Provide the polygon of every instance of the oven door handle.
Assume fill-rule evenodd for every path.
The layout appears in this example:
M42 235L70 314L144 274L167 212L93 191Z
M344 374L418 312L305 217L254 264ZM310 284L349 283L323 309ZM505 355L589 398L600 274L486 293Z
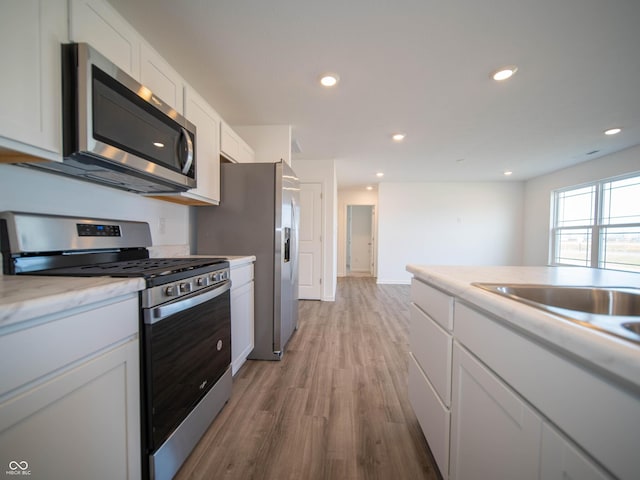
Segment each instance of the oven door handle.
M175 302L155 307L149 309L145 309L144 320L144 324L154 324L170 316L209 301L217 297L230 290L231 284L231 280L226 280L211 289L198 292L194 295L184 299L175 301Z

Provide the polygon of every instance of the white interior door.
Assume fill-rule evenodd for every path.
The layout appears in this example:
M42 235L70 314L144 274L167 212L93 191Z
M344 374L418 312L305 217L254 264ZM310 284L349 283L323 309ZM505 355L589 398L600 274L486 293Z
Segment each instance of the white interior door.
M372 247L371 243L372 229L372 206L368 205L353 205L349 206L351 211L350 220L350 250L349 254L350 260L350 272L371 273L371 269Z
M322 241L321 237L322 215L322 185L318 183L300 183L300 217L299 240L299 267L298 278L300 299L309 299L320 300L322 289Z

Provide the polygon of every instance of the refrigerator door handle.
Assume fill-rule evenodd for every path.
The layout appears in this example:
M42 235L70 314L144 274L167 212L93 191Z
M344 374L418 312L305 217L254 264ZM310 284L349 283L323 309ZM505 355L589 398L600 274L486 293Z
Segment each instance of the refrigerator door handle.
M290 261L291 251L291 228L289 227L285 227L284 230L284 262L287 263Z

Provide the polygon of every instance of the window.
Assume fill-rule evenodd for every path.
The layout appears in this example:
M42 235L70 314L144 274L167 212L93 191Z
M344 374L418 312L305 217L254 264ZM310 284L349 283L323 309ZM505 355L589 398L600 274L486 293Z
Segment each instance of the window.
M554 191L554 210L552 232L552 264L557 265L574 265L640 272L640 176L635 176L605 180L569 189Z

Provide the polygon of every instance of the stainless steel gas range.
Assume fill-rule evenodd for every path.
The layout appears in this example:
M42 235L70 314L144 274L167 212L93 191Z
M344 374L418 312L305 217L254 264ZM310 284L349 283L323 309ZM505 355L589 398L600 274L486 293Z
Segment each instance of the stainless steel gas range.
M0 245L3 257L4 275L85 276L138 277L145 279L147 289L140 292L141 424L143 478L158 479L171 479L231 395L231 367L230 285L228 261L218 258L149 258L148 247L152 245L149 224L142 222L59 216L4 211L0 216Z

